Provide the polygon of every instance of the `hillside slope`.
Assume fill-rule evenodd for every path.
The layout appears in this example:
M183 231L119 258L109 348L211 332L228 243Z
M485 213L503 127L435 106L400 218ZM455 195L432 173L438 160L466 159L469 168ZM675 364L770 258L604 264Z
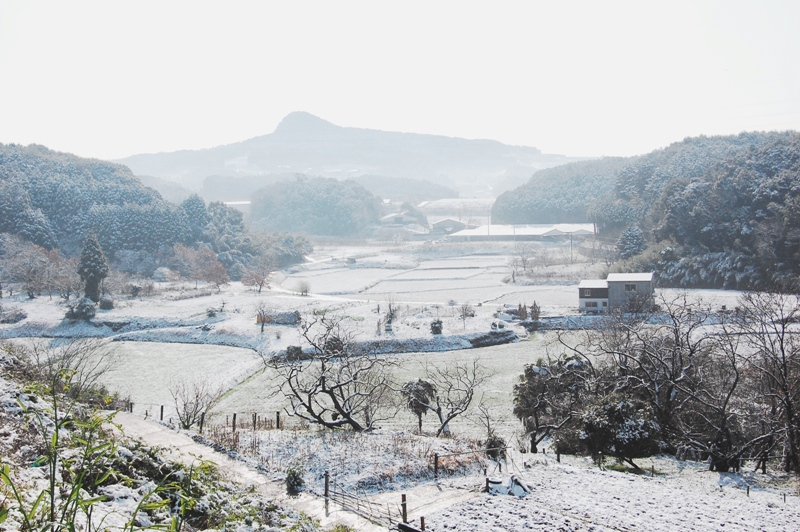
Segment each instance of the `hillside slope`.
M641 254L614 267L619 270L656 270L663 286L755 289L792 287L800 273L800 221L796 214L800 199L800 134L795 132L753 132L730 136L689 138L644 155L628 158L608 158L574 163L537 172L527 184L500 196L493 207L492 219L507 223L550 223L562 221L587 221L596 223L601 237L612 245L626 229L640 229L646 240L646 247Z
M204 178L210 175L234 176L279 173L302 173L308 175L340 178L351 178L367 174L394 177L423 179L465 191L490 191L493 186L508 178L527 179L535 170L569 162L569 158L559 155L547 155L532 147L509 146L493 140L470 140L433 135L393 132L338 126L305 112L294 112L285 117L273 133L232 144L201 150L136 155L117 161L130 167L134 172L174 180L190 188L199 189Z

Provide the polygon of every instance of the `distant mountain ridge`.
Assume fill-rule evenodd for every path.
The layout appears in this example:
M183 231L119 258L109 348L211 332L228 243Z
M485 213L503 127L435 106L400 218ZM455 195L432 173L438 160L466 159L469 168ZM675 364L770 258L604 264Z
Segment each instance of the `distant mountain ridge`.
M344 179L368 174L388 177L422 179L459 190L462 194L483 192L493 195L499 193L498 187L508 188L524 182L537 170L576 160L562 155L548 155L533 147L511 146L492 140L472 140L424 134L392 132L339 126L305 112L294 112L284 118L273 133L240 142L207 149L166 153L136 155L115 161L129 167L134 173L168 179L195 190L200 190L203 180L209 175L236 176L295 173Z

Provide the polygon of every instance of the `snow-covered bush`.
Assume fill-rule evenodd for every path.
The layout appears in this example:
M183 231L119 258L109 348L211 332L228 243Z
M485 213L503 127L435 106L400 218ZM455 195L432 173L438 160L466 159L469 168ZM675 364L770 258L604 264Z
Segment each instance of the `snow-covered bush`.
M69 319L89 320L95 316L96 311L94 302L85 296L76 302L69 305L65 316Z
M596 456L601 454L627 461L633 465L632 459L650 456L658 452L658 447L660 428L650 408L644 402L618 394L604 398L601 402L586 409L581 417L582 430L580 437L589 452Z
M173 271L166 267L158 267L154 272L152 277L154 281L159 282L169 282L175 279L176 275Z
M5 324L12 324L17 323L27 318L27 313L21 309L17 307L5 307L0 303L0 323Z
M286 482L287 492L293 495L298 493L304 487L303 470L301 465L297 463L294 463L287 468L286 473Z
M499 436L492 434L487 439L485 443L487 457L496 462L502 461L506 459L506 440Z
M112 310L114 307L114 302L113 298L107 295L105 295L100 298L99 305L100 310Z

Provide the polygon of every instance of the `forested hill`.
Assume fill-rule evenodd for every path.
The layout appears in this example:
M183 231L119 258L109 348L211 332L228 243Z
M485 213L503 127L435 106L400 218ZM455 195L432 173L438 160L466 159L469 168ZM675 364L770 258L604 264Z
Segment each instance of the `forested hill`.
M144 186L125 166L53 151L38 145L25 146L0 144L0 232L17 234L30 241L49 249L57 247L71 253L75 253L87 231L91 229L103 234L106 251L111 252L124 248L135 249L154 249L163 244L170 245L183 237L187 229L178 207L163 200L157 191Z
M690 138L645 155L626 159L604 159L573 164L537 172L527 184L498 198L493 211L493 220L520 223L545 223L553 221L589 221L597 223L603 237L613 241L628 229L641 230L646 243L616 269L652 269L658 273L662 286L749 288L770 288L795 284L800 271L800 164L800 134L792 132L770 132L727 136Z
M4 249L4 242L20 240L22 246L41 246L33 254L47 261L40 251L57 249L67 256L75 256L80 253L86 233L93 232L107 258L121 271L149 277L160 267L173 268L185 277L206 267L205 272L218 272L217 261L226 275L213 275L216 280L231 278L237 280L249 273L267 271L301 261L312 248L304 238L286 234L252 234L245 229L242 213L219 202L205 203L198 195L192 195L177 205L164 200L156 191L145 186L124 166L53 151L41 146L0 145L0 259L8 258L20 246ZM15 279L30 286L29 294L46 289L29 279ZM19 237L8 240L8 235Z
M526 184L516 189L505 192L498 197L492 208L492 219L494 223L520 224L533 223L572 223L589 221L588 211L595 203L598 197L612 195L617 175L631 160L623 158L604 158L597 160L576 162L536 172Z

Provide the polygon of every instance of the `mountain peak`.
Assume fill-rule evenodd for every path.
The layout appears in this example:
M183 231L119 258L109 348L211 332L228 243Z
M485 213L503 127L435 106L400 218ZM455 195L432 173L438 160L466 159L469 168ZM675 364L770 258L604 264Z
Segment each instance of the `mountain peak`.
M289 113L279 124L274 133L277 134L291 134L306 133L318 131L328 131L339 128L331 123L309 113L301 111Z

